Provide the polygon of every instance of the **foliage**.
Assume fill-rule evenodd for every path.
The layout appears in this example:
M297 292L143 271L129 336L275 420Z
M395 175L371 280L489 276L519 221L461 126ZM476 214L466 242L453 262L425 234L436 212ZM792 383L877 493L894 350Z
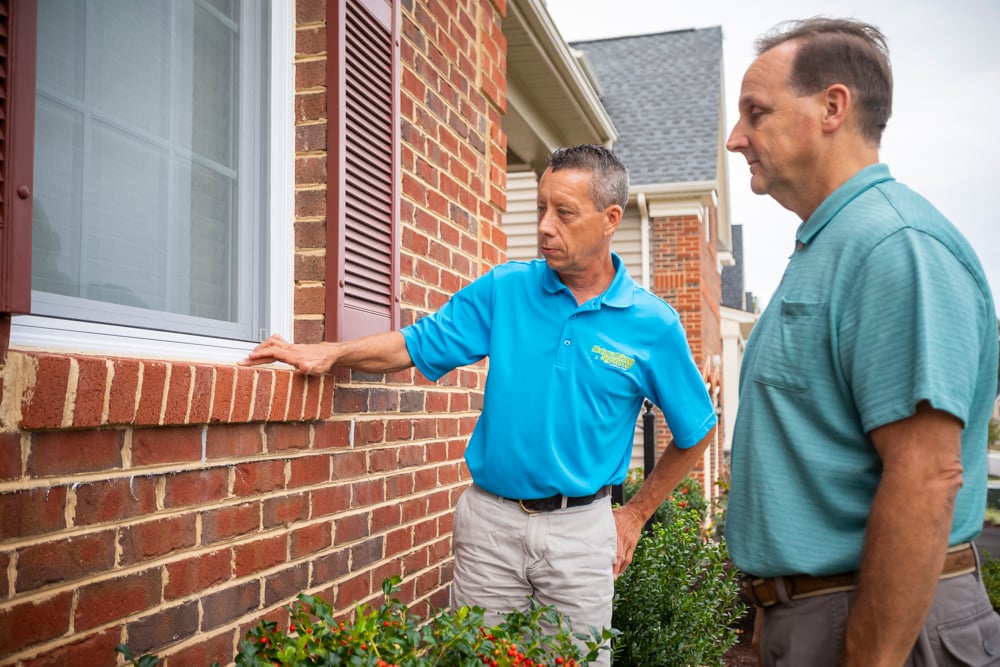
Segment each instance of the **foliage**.
M352 622L337 622L329 604L317 596L300 595L298 602L289 608L289 628L279 628L275 621L264 620L250 630L241 644L234 663L239 667L288 666L413 667L557 667L584 666L595 660L601 648L614 634L611 630L593 631L590 635L573 633L567 620L553 608L535 604L526 612L515 611L504 616L502 622L491 628L484 627L483 609L466 607L445 611L426 622L391 595L401 579L394 577L383 582L384 601L377 610L366 605L357 607ZM140 667L154 667L157 663L154 655L152 661L135 663ZM585 656L580 645L586 645Z
M1000 446L1000 422L991 418L988 423L988 435L987 440L988 444L991 449Z
M693 477L688 476L680 482L671 495L657 509L652 518L652 523L658 523L666 525L672 522L677 511L694 511L698 516L698 524L704 523L708 515L708 504L705 498L701 484ZM643 483L642 470L634 469L629 472L623 485L623 494L626 501L636 493Z
M984 586L988 594L991 603L995 611L1000 612L1000 558L994 558L986 551L981 554L981 574Z
M746 610L737 593L738 572L730 564L724 542L711 540L704 529L707 507L698 482L688 477L656 512L653 529L639 540L631 565L616 582L612 625L620 633L614 640L614 667L722 666L725 653L737 642L736 623ZM638 487L633 478L631 488L625 488L626 497L630 497Z

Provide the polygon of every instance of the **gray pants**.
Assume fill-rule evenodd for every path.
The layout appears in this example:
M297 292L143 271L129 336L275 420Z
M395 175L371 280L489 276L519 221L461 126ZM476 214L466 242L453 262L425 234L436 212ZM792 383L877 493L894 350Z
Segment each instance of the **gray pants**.
M905 663L905 667L927 667L1000 665L1000 617L993 610L978 572L943 580L939 583L932 605L913 650ZM766 667L838 667L842 655L848 613L856 592L850 591L804 599L757 610L758 621L763 623L760 635L761 666Z
M529 609L531 597L543 605L552 605L569 619L575 632L588 632L589 628L610 628L614 589L613 565L616 553L616 531L609 497L605 496L586 506L532 514L525 513L519 506L473 485L459 500L455 512L453 534L455 561L452 594L453 605L479 606L487 610L486 624L496 624L508 611ZM595 665L610 665L610 652L604 650Z

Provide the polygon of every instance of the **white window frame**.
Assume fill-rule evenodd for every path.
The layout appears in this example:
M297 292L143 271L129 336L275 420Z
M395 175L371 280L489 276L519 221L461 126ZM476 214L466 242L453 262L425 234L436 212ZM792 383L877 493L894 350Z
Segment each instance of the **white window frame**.
M294 0L270 0L270 79L268 145L269 162L268 193L268 261L264 270L267 300L267 328L257 332L260 340L273 332L290 339L292 334L293 312L294 250L293 244L295 131L294 102L295 91L294 58L295 25ZM12 318L10 347L14 349L37 349L56 352L227 363L241 359L255 346L255 341L243 341L32 315L19 315Z

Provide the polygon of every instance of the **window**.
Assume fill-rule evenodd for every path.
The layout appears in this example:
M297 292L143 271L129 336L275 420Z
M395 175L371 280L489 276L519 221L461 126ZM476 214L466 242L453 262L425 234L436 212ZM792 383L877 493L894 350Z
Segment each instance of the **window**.
M231 0L141 1L97 0L37 0L31 249L30 316L15 318L12 342L29 344L48 337L50 348L74 339L73 345L101 349L101 340L127 353L131 344L149 354L151 344L244 349L271 329L287 332L291 305L272 285L279 280L290 286L290 240L292 184L293 83L291 44L294 38L293 5L287 0ZM18 136L9 126L5 136Z

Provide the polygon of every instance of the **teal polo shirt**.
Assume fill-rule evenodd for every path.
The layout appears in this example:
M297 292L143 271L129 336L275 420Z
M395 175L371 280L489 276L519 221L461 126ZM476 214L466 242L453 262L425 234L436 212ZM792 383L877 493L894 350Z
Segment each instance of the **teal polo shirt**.
M982 528L987 482L987 424L996 389L997 329L994 303L980 263L966 240L930 203L892 178L885 164L864 168L835 192L798 228L796 245L781 282L748 341L741 372L739 409L733 433L731 490L725 529L730 553L737 567L756 576L821 575L857 570L870 508L880 478L881 464L868 434L873 429L910 416L923 399L963 421L961 459L964 483L958 494L949 544L954 545L974 538Z
M528 500L556 495L583 496L624 480L629 465L637 416L645 397L661 408L678 447L687 448L699 442L716 425L715 413L674 308L633 282L617 255L612 257L616 273L605 293L581 305L543 260L501 264L454 295L440 310L401 330L416 369L433 381L452 369L490 357L482 410L464 455L475 483L494 494Z

